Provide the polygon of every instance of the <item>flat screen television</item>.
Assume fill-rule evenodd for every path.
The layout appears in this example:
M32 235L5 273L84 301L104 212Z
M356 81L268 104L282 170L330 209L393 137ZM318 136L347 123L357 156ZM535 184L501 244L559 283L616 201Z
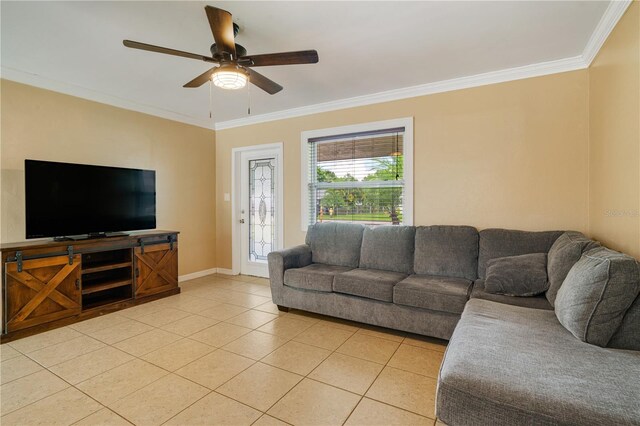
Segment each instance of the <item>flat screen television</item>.
M91 165L32 160L25 160L26 238L33 238L72 236L86 234L99 236L112 232L152 229L156 228L156 206L155 171Z

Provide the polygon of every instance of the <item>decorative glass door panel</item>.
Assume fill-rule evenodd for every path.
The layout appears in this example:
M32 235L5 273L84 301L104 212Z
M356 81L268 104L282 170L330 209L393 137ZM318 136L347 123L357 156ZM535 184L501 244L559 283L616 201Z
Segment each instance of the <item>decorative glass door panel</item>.
M265 159L249 160L249 261L266 263L268 254L276 247L275 218L276 194L276 158L267 158Z

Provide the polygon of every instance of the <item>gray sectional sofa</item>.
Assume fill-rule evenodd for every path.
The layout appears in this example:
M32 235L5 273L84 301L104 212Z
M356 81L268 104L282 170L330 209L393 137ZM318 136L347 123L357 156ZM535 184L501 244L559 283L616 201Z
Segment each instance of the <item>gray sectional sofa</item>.
M269 253L269 270L273 302L284 308L293 308L449 340L469 299L475 298L541 309L554 309L545 296L518 298L484 292L484 280L487 263L495 258L532 253L547 253L556 239L561 235L562 231L536 232L490 229L479 232L470 226L383 226L371 228L356 224L324 223L309 227L305 244L281 251Z
M439 375L436 409L439 418L449 425L541 424L621 424L640 425L640 264L630 257L607 249L576 232L531 232L497 229L478 230L467 226L385 226L370 228L355 224L325 223L309 227L305 244L269 254L269 271L273 301L282 309L294 308L404 331L450 340ZM541 263L546 292L534 296L515 297L505 290L496 293L495 286L518 284L535 285ZM496 278L496 272L505 265L507 275Z

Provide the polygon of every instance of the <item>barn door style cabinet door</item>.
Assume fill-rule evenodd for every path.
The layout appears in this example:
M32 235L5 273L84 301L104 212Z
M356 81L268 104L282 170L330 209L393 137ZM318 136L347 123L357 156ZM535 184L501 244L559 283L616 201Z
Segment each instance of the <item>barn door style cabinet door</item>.
M5 279L7 303L6 328L8 332L14 331L26 328L75 315L81 313L80 264L80 255L60 256L38 259L27 260L20 262L6 262L5 267Z
M144 231L120 236L72 241L33 241L0 245L2 288L1 330L0 341L5 342L164 297L179 293L178 278L178 231Z
M178 255L178 246L177 241L165 244L158 244L150 246L146 245L142 245L134 249L136 266L135 270L136 280L136 286L135 290L136 298L143 297L167 291L178 288Z

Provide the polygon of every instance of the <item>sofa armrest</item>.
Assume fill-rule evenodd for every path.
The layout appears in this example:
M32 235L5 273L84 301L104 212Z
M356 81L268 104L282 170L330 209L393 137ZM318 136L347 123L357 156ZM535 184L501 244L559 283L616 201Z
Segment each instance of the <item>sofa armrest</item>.
M273 295L277 288L284 285L284 271L291 268L298 268L310 265L312 259L310 247L304 244L279 251L275 251L268 254L269 277Z

